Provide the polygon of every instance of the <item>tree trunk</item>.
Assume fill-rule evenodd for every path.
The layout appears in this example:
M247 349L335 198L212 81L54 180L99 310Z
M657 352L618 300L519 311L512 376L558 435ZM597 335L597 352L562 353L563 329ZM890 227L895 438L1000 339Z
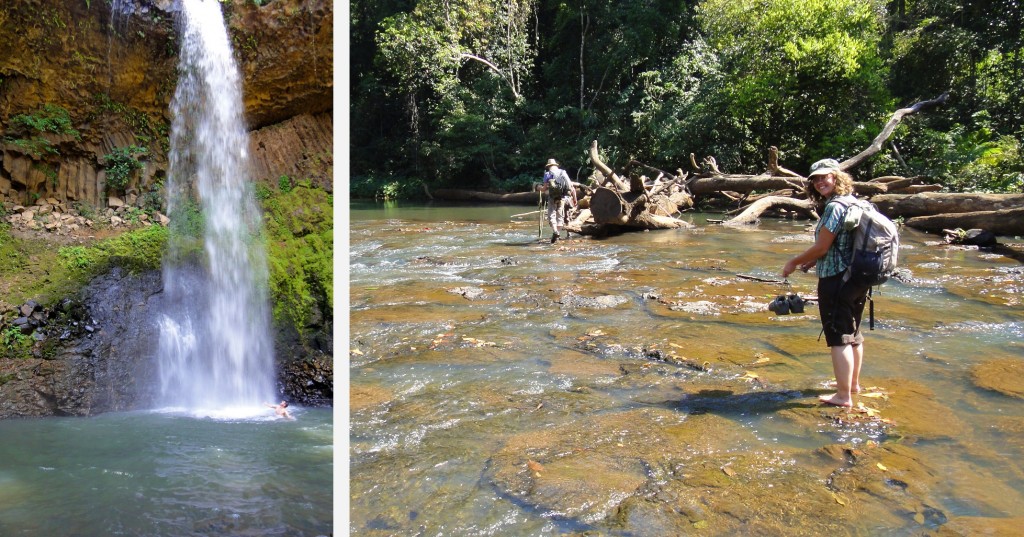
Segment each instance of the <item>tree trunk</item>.
M504 193L504 194L458 189L439 189L431 193L431 199L447 201L481 201L498 203L519 204L536 204L538 199L537 192Z
M912 195L900 194L889 194L876 196L870 199L878 208L882 212L892 218L901 217L907 218L930 215L1002 210L1020 207L1024 207L1024 194L985 194L963 193L921 193ZM952 227L967 228L963 224Z
M1020 235L1024 234L1024 207L987 211L966 212L913 217L906 220L905 225L923 231L941 234L944 229L958 228L967 229L981 229L1000 235L1007 236Z
M607 182L611 182L615 189L625 192L630 190L629 184L621 180L600 158L598 154L598 141L594 140L589 152L589 156L591 161L597 169L606 179L604 183L597 186L607 186Z
M760 199L750 205L740 214L724 222L723 225L732 226L737 226L748 225L756 223L761 214L770 209L774 209L783 208L798 211L812 218L819 218L816 213L814 204L808 198L803 200L780 196L768 196Z
M948 99L949 93L945 93L934 99L926 101L921 101L909 107L900 109L895 112L881 131L867 148L857 155L847 160L840 163L840 169L847 170L855 168L866 160L880 151L885 141L891 136L895 129L905 116L913 114L923 110L942 105Z
M594 191L590 199L590 209L595 224L604 225L622 226L631 228L652 229L673 229L690 226L687 222L679 220L664 213L675 210L674 206L670 207L671 203L666 196L657 196L649 197L647 193L621 192L605 187L600 187Z

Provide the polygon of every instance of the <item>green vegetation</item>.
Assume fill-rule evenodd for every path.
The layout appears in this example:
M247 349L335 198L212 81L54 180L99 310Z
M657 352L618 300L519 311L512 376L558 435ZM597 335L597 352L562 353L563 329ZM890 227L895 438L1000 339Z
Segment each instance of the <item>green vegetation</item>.
M7 274L22 268L27 260L17 240L9 234L9 226L4 223L0 223L0 275Z
M74 129L69 112L61 106L46 104L33 114L20 114L13 116L10 120L10 131L14 136L5 136L4 141L9 144L19 147L35 158L41 158L48 155L56 155L60 152L44 134L69 135L80 140L80 133Z
M40 133L69 134L79 139L80 134L73 126L69 112L61 106L47 104L34 114L20 114L11 118L11 125L16 128L20 127L29 131Z
M715 157L721 169L734 173L762 173L769 146L778 146L785 167L800 171L821 157L848 158L866 148L895 110L949 92L951 97L943 107L906 118L890 139L903 162L890 145L855 171L865 175L923 175L951 190L1021 192L1024 175L1020 146L1024 140L1024 85L1020 85L1024 53L1024 23L1017 0L980 3L961 0L722 0L627 2L563 2L550 0L373 2L356 0L351 3L352 136L350 193L355 197L398 198L423 195L422 185L499 190L519 189L539 177L544 160L555 156L572 172L590 169L585 151L595 139L612 165L636 159L667 169L686 166L690 154Z
M50 241L35 239L13 239L6 228L0 226L0 280L7 291L3 299L7 304L19 304L31 298L46 306L67 297L74 296L83 285L117 265L135 273L159 268L168 233L165 227L154 225L117 236L89 246L71 246L55 249ZM29 337L7 327L0 335L0 355L10 357L27 356L32 342Z
M315 308L330 315L333 302L333 213L330 196L322 189L311 186L308 181L301 181L285 190L256 189L263 205L271 297L275 320L291 323L301 335L309 323L309 315Z
M168 229L158 225L152 225L117 236L89 247L79 246L62 247L58 251L59 265L68 271L68 275L83 282L108 270L113 266L120 266L132 272L138 272L160 268L162 256L168 236Z
M113 114L119 118L137 134L141 140L150 140L157 137L164 143L167 139L170 128L166 121L161 120L154 123L146 113L118 102L113 101L106 93L99 93L94 96L96 111L93 116L103 113Z
M9 358L26 358L30 356L30 351L32 340L30 336L23 334L19 328L12 326L0 331L0 355Z
M133 173L137 170L142 169L143 165L136 157L136 155L144 155L149 151L144 147L130 145L132 146L116 148L111 152L104 156L106 173L106 181L107 187L119 191L123 191L127 186Z

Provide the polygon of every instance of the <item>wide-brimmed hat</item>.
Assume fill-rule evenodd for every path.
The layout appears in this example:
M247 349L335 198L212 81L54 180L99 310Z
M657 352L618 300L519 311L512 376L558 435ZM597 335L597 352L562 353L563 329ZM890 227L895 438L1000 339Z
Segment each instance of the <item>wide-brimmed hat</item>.
M545 166L545 169L549 168L552 166L557 166L559 165L555 159L551 158L550 160L549 158Z
M815 176L840 171L840 165L838 161L830 158L826 158L813 163L810 169L809 178Z

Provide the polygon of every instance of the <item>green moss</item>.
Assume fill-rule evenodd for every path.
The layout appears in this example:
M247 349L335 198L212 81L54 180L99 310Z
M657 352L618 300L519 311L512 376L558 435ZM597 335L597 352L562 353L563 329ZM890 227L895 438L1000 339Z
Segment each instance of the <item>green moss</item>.
M31 263L22 263L22 269L9 271L2 276L16 283L10 288L18 294L7 299L14 303L32 298L45 304L73 294L91 279L119 265L133 273L160 268L162 255L168 232L161 226L154 225L127 233L98 243L92 246L71 246L54 249L50 242L35 240L24 240L17 246L23 255L31 258Z
M9 232L9 227L5 224L0 224L0 275L4 275L19 270L25 266L26 258L18 240L11 236Z
M330 195L325 191L302 182L284 191L261 191L265 197L262 201L264 212L269 274L269 284L275 319L292 325L303 335L312 310L318 309L329 316L333 305L333 214Z

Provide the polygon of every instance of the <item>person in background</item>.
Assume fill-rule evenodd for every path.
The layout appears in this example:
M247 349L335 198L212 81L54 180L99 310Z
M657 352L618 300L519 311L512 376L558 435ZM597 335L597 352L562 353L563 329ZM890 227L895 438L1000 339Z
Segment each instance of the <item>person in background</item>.
M781 270L784 279L799 268L805 272L816 266L819 315L826 340L830 350L837 392L819 397L821 402L842 407L853 407L853 393L860 393L860 374L864 358L864 339L860 329L862 315L870 287L843 281L844 274L853 258L853 230L844 225L846 210L842 204L831 201L838 196L850 196L853 192L853 178L841 169L837 160L825 159L812 164L808 180L807 193L809 198L819 203L826 201L822 216L815 228L815 242L810 248L788 261Z
M578 206L578 202L575 187L566 172L560 168L556 160L552 158L546 162L544 178L540 189L548 194L548 205L546 215L553 232L550 243L555 243L560 237L559 229L567 222L568 206L574 208ZM565 237L568 238L568 230Z

